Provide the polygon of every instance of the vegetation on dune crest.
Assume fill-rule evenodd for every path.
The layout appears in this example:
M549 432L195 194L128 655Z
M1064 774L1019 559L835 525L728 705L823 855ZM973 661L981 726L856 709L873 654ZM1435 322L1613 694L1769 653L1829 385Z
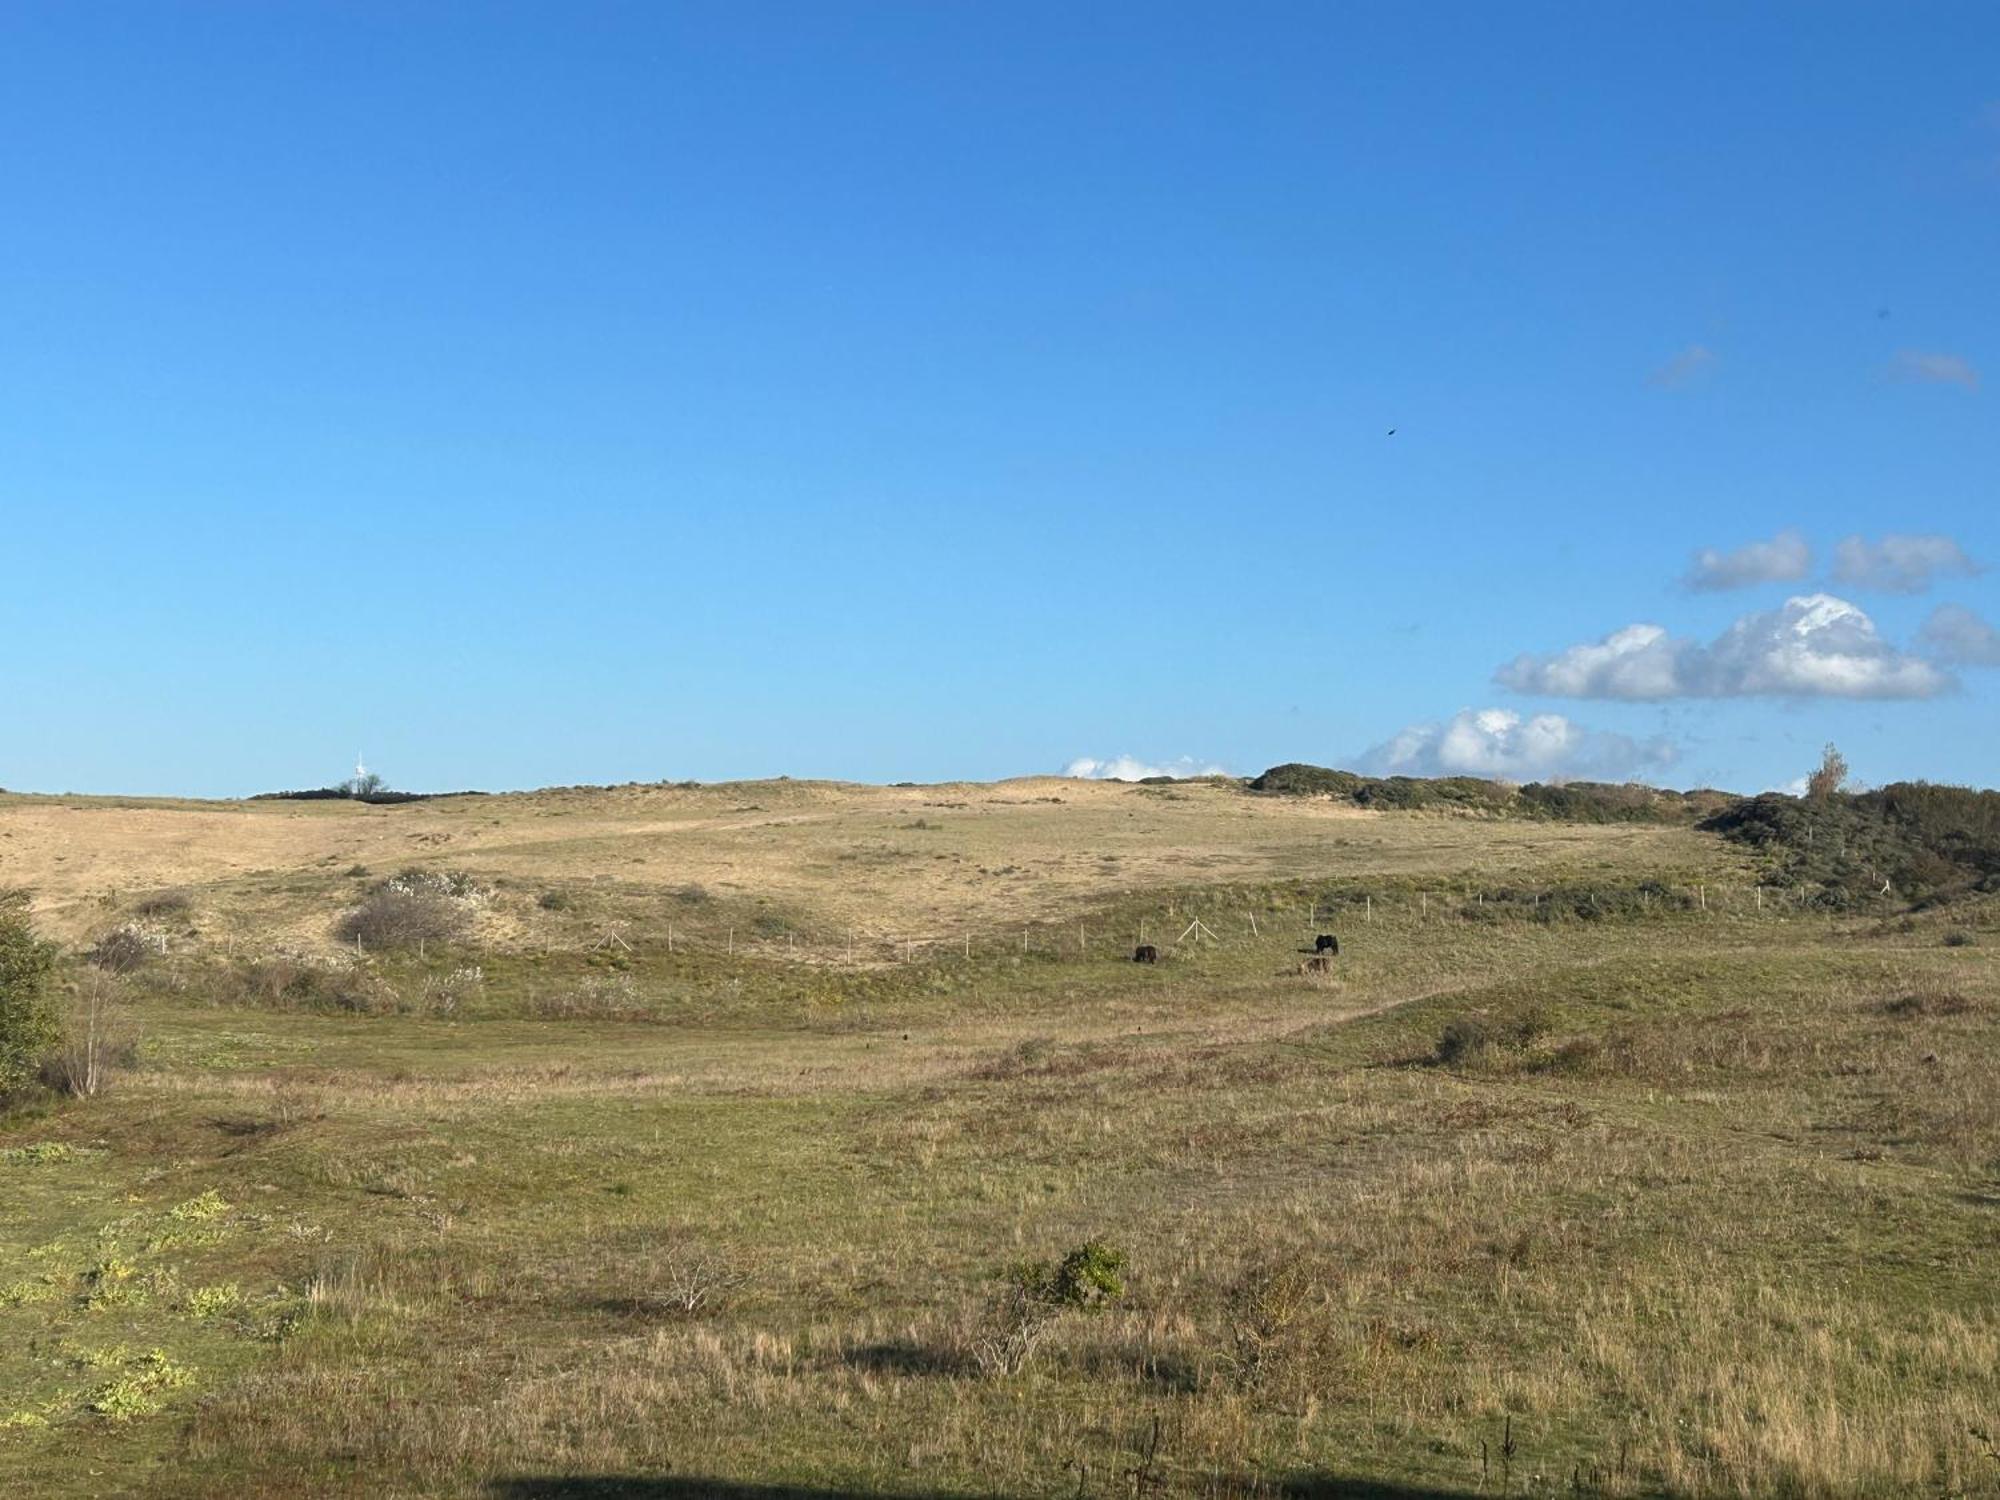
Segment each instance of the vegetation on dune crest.
M1395 776L1381 778L1302 763L1289 763L1271 768L1246 783L1251 791L1268 795L1326 798L1380 811L1455 811L1498 816L1590 823L1690 824L1734 800L1729 794L1703 790L1678 792L1636 783L1618 784L1583 782L1515 784L1465 776L1426 778Z
M2000 891L2000 792L1912 783L1897 783L1857 794L1830 790L1802 799L1772 793L1742 800L1705 821L1701 827L1767 854L1787 883L1813 887L1818 900L1848 906L1891 900L1926 905L1957 897Z
M1247 783L1251 791L1270 795L1327 798L1376 809L1448 811L1568 822L1692 825L1766 855L1774 883L1809 890L1815 904L1849 907L1875 902L1931 904L1957 896L2000 890L2000 792L1902 782L1859 793L1845 791L1849 765L1830 744L1806 780L1804 796L1770 793L1745 798L1712 791L1675 792L1637 784L1616 786L1581 782L1515 785L1473 778L1372 778L1345 771L1295 763L1274 767Z

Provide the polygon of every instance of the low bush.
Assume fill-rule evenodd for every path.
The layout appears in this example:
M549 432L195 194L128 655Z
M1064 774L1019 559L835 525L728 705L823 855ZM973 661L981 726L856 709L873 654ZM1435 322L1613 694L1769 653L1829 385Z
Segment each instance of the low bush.
M92 976L70 1003L54 1047L40 1060L39 1077L46 1088L78 1098L90 1098L104 1092L118 1072L128 1071L138 1063L139 1030L118 1000L114 987L100 976Z
M641 999L636 984L627 974L588 976L576 983L550 993L531 995L527 1008L532 1015L547 1020L633 1021L654 1019L655 1012Z
M2000 792L1917 783L1897 783L1864 793L1829 792L1811 801L1773 793L1741 800L1698 825L1767 855L1783 879L1810 891L1815 904L1840 909L1893 898L1923 907L1973 893L2000 891Z
M338 937L367 949L384 950L412 948L429 943L446 943L465 932L470 914L448 897L383 889L371 893L360 906L345 916L337 928Z
M274 1009L293 1009L325 1013L390 1014L404 1009L394 989L363 968L323 962L279 953L226 971L206 985L208 995L219 1002Z
M1259 793L1290 796L1323 796L1351 799L1364 780L1359 774L1303 763L1286 763L1268 769L1248 783L1249 789Z
M1925 984L1882 1002L1880 1008L1884 1014L1902 1019L1964 1015L1979 1008L1973 1000L1961 993L1935 985Z
M1032 1261L1019 1263L1004 1276L1002 1288L989 1310L987 1330L974 1341L973 1357L980 1368L992 1375L1012 1375L1024 1368L1056 1321L1072 1311L1095 1312L1124 1297L1124 1275L1130 1261L1124 1252L1094 1240L1074 1248L1058 1262Z
M1246 784L1250 791L1270 795L1327 797L1375 810L1452 811L1586 823L1632 822L1687 825L1726 807L1736 800L1727 794L1709 791L1676 792L1638 784L1571 783L1514 785L1472 777L1374 777L1300 762L1274 766Z
M1506 1019L1475 1015L1460 1016L1447 1023L1435 1046L1432 1059L1437 1065L1457 1069L1475 1068L1493 1063L1500 1054L1523 1052L1548 1031L1548 1022L1540 1011L1531 1009Z
M115 974L129 973L143 966L159 954L159 941L134 924L124 924L101 936L88 952L87 959L96 967Z
M0 892L0 1098L6 1097L34 1078L45 1055L61 1038L61 1013L53 982L58 950L37 935L29 919L27 892Z
M1323 1290L1307 1265L1296 1257L1286 1257L1254 1265L1229 1290L1226 1305L1229 1346L1226 1352L1227 1367L1239 1385L1251 1388L1275 1384L1275 1376L1299 1353L1299 1344L1316 1344L1318 1340L1300 1339L1309 1314L1323 1298Z
M465 872L409 868L376 886L357 908L347 914L336 928L339 938L367 949L392 950L448 942L463 935L474 913L485 905L490 893Z
M150 894L135 902L132 909L134 915L141 918L157 920L186 916L191 910L194 902L189 891L178 889L169 889Z

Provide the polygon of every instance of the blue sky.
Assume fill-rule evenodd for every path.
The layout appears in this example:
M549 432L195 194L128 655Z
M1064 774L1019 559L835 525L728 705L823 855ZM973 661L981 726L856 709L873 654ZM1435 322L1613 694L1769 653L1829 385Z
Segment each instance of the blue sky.
M335 779L360 749L399 786L442 788L777 774L920 780L1054 771L1082 758L1253 771L1282 760L1522 775L1611 774L1754 789L1791 780L1836 739L1864 779L1994 780L2000 565L2000 11L1989 5L1712 5L176 4L0 5L0 631L0 786L224 795Z

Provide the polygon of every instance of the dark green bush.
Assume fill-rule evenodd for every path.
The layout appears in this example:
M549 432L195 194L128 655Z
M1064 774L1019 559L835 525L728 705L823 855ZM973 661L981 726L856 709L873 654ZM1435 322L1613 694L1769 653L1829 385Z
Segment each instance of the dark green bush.
M1459 810L1485 814L1590 823L1629 822L1687 824L1722 809L1735 800L1727 794L1710 791L1676 792L1638 784L1581 783L1512 785L1473 777L1375 777L1301 763L1289 763L1271 768L1247 783L1249 791L1272 795L1331 797L1375 810Z
M1810 890L1815 903L1839 909L1891 898L1925 906L1971 893L2000 891L2000 792L1917 783L1897 783L1864 793L1831 793L1810 801L1774 793L1743 799L1704 821L1700 827L1769 855L1781 879Z
M1088 1310L1095 1310L1121 1298L1125 1291L1123 1276L1129 1263L1125 1252L1093 1240L1070 1251L1047 1278L1045 1298L1058 1306Z
M34 1076L42 1060L61 1038L61 1019L53 982L57 949L36 934L29 919L27 892L0 892L0 1098L12 1093Z
M1454 1068L1474 1067L1493 1062L1498 1054L1523 1052L1548 1031L1548 1019L1539 1009L1531 1008L1506 1018L1460 1016L1447 1023L1435 1045L1433 1059L1438 1065Z
M1288 763L1268 769L1248 783L1250 790L1274 795L1351 797L1364 778L1353 773L1301 763Z

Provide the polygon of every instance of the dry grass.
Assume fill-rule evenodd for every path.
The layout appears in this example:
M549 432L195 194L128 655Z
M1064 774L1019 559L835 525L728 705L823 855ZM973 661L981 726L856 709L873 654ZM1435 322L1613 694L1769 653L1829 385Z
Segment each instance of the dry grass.
M1550 866L1627 878L1663 868L1735 870L1716 843L1688 830L1388 817L1311 801L1260 798L1205 784L1180 787L1171 801L1149 787L1032 777L998 784L891 788L790 781L542 792L375 807L343 801L215 804L0 796L9 881L36 890L38 917L63 936L80 936L105 907L145 909L163 886L198 906L211 942L250 929L272 942L326 943L328 895L353 885L347 870L446 864L516 888L485 934L490 942L534 942L556 926L535 899L553 887L586 909L594 892L624 910L624 897L671 898L687 926L702 915L689 890L782 913L809 913L821 937L954 940L968 927L987 934L1020 922L1060 921L1117 893L1293 877L1313 869L1392 876L1461 874L1472 846L1488 879ZM580 931L603 914L582 909L567 916Z
M196 937L114 983L146 1029L139 1065L102 1098L0 1123L0 1465L23 1494L387 1496L578 1495L1243 1495L1973 1496L2000 1492L2000 1463L1973 1433L2000 1425L1994 1214L2000 1211L2000 965L1991 940L1946 948L1928 920L1841 924L1742 907L1549 922L1483 911L1468 887L1741 872L1695 835L1345 815L1188 787L1180 800L1062 782L879 791L794 785L579 793L397 808L0 805L0 832L76 819L139 820L120 890L187 889ZM461 952L375 959L322 951L332 922L422 833L437 863L502 885ZM1006 1269L1096 1237L1130 1253L1129 1296L1112 1308L1053 1321L1014 1374L980 1359ZM833 930L878 902L896 929L969 913L1017 928L985 944L860 956L797 952L785 932ZM1125 926L1204 914L1220 935L1133 966ZM101 932L107 902L48 861L43 911ZM1317 910L1328 877L1378 879L1375 915ZM1299 976L1297 948L1331 924L1343 935L1335 976ZM750 928L737 952L666 945L676 935ZM217 873L228 829L271 873ZM124 1381L136 1414L114 1420L84 1398ZM198 829L169 861L152 819ZM1486 1041L1440 1058L1439 1038L1469 1025ZM1966 908L1950 929L1990 932L1991 913ZM1395 897L1458 889L1432 911ZM1017 925L1065 911L1024 946Z

